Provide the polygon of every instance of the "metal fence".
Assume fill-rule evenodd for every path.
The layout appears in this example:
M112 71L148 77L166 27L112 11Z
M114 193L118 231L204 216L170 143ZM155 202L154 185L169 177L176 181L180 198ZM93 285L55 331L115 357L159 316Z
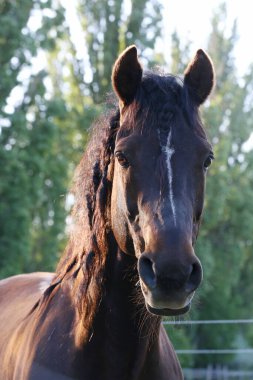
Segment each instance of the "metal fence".
M206 368L195 369L187 368L183 370L184 372L185 380L244 380L253 380L253 371L239 370L232 370L225 366L216 366L211 364ZM253 348L244 348L230 349L226 348L218 349L208 349L203 348L199 349L176 349L177 354L182 355L214 355L214 362L215 360L215 355L222 355L231 354L252 356L252 364L253 362ZM190 326L197 325L207 325L230 324L253 324L253 319L234 319L232 320L204 320L182 321L164 321L163 324L166 325L175 325L179 326L186 325Z
M232 320L194 320L184 321L186 320L180 321L163 321L163 324L166 325L192 325L217 324L251 324L253 323L253 319L234 319Z
M183 369L185 380L240 380L252 380L253 378L253 371L235 370L231 370L226 367L214 367L210 364L207 368L197 369Z

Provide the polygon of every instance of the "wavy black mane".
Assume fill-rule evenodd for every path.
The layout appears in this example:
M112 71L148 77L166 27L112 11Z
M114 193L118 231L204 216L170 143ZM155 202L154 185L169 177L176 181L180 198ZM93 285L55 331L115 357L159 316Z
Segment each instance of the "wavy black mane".
M89 327L92 321L100 295L104 269L108 248L107 236L109 232L110 217L108 213L110 202L110 198L112 183L108 169L110 162L113 166L113 160L111 160L114 150L115 138L119 125L119 110L114 109L103 116L93 125L90 140L81 161L76 170L73 183L72 189L75 199L75 203L71 214L73 223L70 233L69 241L62 258L59 263L56 271L56 275L50 287L52 289L65 278L76 278L81 270L83 273L83 280L79 284L76 293L76 301L80 316L85 326L83 327ZM92 287L88 286L92 283Z

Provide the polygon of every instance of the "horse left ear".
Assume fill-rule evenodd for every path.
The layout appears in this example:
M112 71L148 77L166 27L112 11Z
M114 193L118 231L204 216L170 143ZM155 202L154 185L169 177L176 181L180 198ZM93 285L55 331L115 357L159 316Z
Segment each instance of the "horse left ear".
M188 87L193 98L195 102L198 106L202 104L207 98L211 92L214 85L215 78L213 65L209 56L200 48L196 53L195 57L189 64L185 71L184 76L184 84Z
M142 68L140 63L138 59L136 46L132 45L125 50L123 52L118 58L115 63L113 68L112 75L112 84L115 92L124 105L131 103L136 93L141 81L142 77Z

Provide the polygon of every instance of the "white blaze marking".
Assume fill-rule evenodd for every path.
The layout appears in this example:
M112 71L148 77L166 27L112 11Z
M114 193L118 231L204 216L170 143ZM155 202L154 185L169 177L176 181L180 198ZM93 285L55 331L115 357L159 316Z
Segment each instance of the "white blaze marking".
M170 130L167 141L167 145L164 148L166 155L166 160L168 172L168 176L169 192L169 197L172 211L175 227L176 225L176 212L174 200L173 189L173 174L172 170L171 161L172 156L175 152L171 145L171 130Z

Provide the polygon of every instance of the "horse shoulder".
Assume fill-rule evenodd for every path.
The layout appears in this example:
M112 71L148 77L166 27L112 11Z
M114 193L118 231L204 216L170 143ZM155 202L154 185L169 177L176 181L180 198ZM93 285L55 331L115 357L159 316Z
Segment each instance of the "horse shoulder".
M22 322L39 299L44 291L50 284L53 277L52 273L39 272L39 273L24 274L10 277L0 281L0 307L1 311L0 316L0 366L7 360L8 352L13 356L14 347L10 347L16 333L22 324Z
M8 321L8 324L17 323L17 321L24 318L33 306L38 300L44 291L50 284L54 274L50 273L39 272L37 273L26 274L14 276L0 281L0 304L1 310L0 321L0 325L6 321Z

